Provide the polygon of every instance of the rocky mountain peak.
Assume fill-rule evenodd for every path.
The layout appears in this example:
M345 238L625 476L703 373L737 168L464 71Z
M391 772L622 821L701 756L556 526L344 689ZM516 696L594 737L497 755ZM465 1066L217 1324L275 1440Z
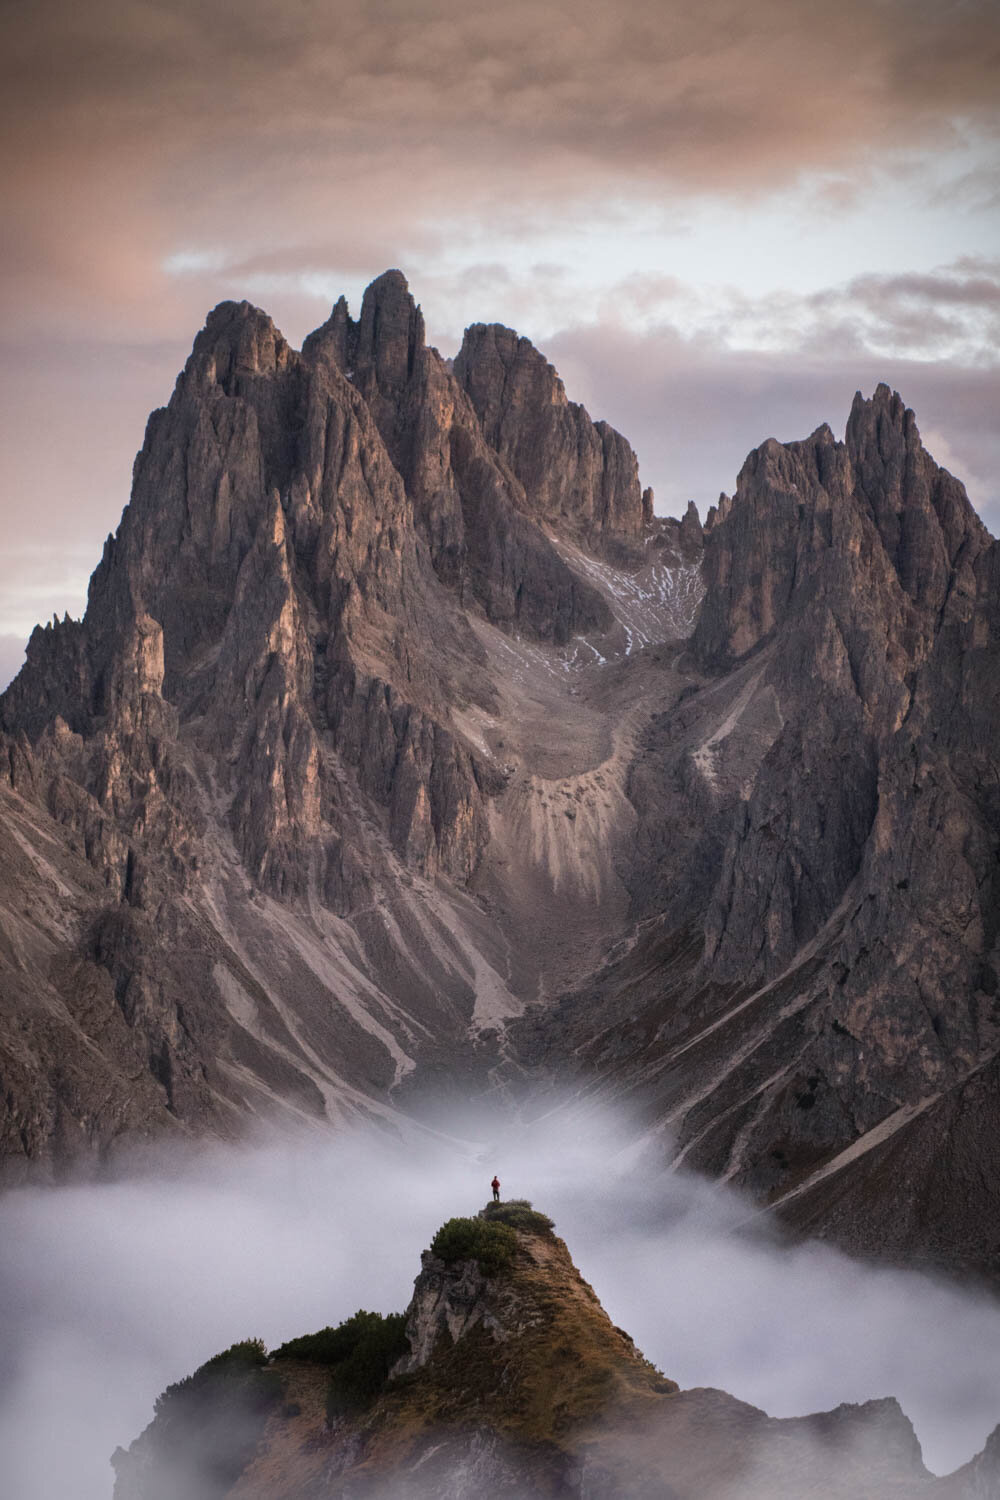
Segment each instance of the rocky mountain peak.
M857 392L847 424L846 444L853 468L855 497L872 519L904 590L922 608L940 611L950 587L952 568L973 560L989 540L960 483L937 465L923 447L913 411L884 382L867 401Z
M554 368L530 341L504 325L476 323L466 329L461 348L455 362L456 372L473 401L489 439L496 445L502 421L506 412L501 400L507 386L511 387L511 398L527 408L550 405L565 407L568 403L563 383Z
M340 371L353 370L356 354L357 332L356 325L351 317L346 297L342 294L334 305L329 318L303 340L302 355L310 361L323 361Z
M651 519L651 495L644 501L636 457L627 441L605 422L593 423L583 407L567 400L561 378L529 341L499 324L474 324L468 329L454 364L455 376L471 402L489 444L508 463L522 485L530 513L551 524L595 541L606 537L637 538Z
M700 554L704 541L704 529L700 520L698 509L693 500L688 502L680 526L680 536L681 544L688 553L694 555ZM652 495L649 491L650 498L649 502L650 514L652 506Z
M383 402L397 404L417 372L426 344L423 314L410 292L406 278L400 270L390 269L374 280L365 291L357 322L351 317L345 296L339 297L327 321L305 339L302 353L308 360L325 359L333 363L363 390L369 399L376 394Z
M814 596L820 577L830 600L839 592L839 608L849 610L849 591L882 592L881 610L892 619L908 606L892 594L900 588L918 610L905 628L930 631L952 588L956 569L971 589L969 570L989 540L960 483L936 464L923 447L912 412L888 386L880 385L870 399L856 395L842 444L825 423L804 441L784 444L772 438L748 455L734 497L714 515L706 550L707 575L718 583L700 620L695 643L704 660L729 661L760 645L793 610Z
M272 375L288 367L291 349L268 314L247 301L223 301L209 313L205 325L196 338L187 368L209 383L216 383L229 394L235 394L240 377Z
M405 277L397 270L389 270L373 281L365 291L357 331L356 363L361 370L371 367L378 387L386 395L401 391L412 376L417 362L426 345L423 314L410 292Z
M993 1470L989 1452L948 1480L936 1480L925 1470L914 1429L894 1399L886 1398L807 1417L775 1419L717 1389L680 1390L643 1357L625 1331L614 1326L545 1219L524 1202L492 1206L474 1219L450 1219L423 1257L401 1338L410 1351L393 1361L400 1320L367 1313L283 1345L269 1360L258 1343L237 1344L161 1396L153 1422L128 1450L115 1452L115 1500L185 1500L194 1492L208 1500L290 1500L306 1494L344 1500L388 1494L418 1500L483 1492L581 1500L734 1500L904 1500L976 1500Z

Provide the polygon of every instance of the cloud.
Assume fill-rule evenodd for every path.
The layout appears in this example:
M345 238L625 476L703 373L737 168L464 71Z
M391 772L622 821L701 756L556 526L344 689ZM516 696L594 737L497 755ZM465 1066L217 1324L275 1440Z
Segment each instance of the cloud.
M208 8L185 1L98 0L83 10L65 0L4 6L0 112L6 142L4 259L11 315L21 322L27 307L54 327L85 317L88 295L111 315L134 316L156 285L163 306L144 306L143 316L161 327L179 309L174 294L158 280L162 263L177 255L286 256L293 266L311 246L331 271L375 270L430 246L442 221L481 223L512 236L523 213L601 215L618 199L721 191L742 198L821 172L841 202L855 178L898 151L908 158L995 132L996 7L983 0L945 9L933 3L767 0L749 9L718 0L692 7L637 0L613 9L590 0L517 1L501 10L458 0L338 0L331 5L224 0ZM970 182L988 169L977 162L966 174Z
M423 1248L446 1217L478 1210L496 1169L508 1195L525 1195L549 1213L615 1322L629 1330L648 1357L685 1386L711 1383L782 1416L895 1393L914 1422L932 1469L947 1470L971 1456L1000 1417L1000 1316L995 1303L921 1275L857 1264L821 1245L788 1246L762 1232L739 1232L748 1208L738 1197L663 1171L655 1158L636 1154L627 1121L571 1105L526 1128L481 1111L468 1142L413 1131L395 1139L376 1131L162 1157L157 1171L100 1184L19 1190L6 1196L0 1254L0 1305L5 1333L0 1359L0 1438L8 1484L19 1500L42 1500L71 1491L77 1500L107 1500L110 1453L143 1430L161 1389L237 1339L259 1335L271 1346L347 1317L361 1305L385 1312L405 1307ZM58 1412L60 1442L51 1442L53 1413Z
M842 431L856 389L869 393L882 380L892 385L915 410L927 449L966 484L971 500L995 535L1000 529L1000 441L994 417L1000 403L1000 266L978 259L925 275L866 276L814 294L751 297L723 289L709 298L668 278L631 278L602 298L593 323L565 327L544 342L545 352L560 370L570 394L625 433L638 454L643 482L653 485L659 513L678 514L692 498L703 512L722 490L731 491L745 455L770 435L785 441L806 436L824 421Z
M83 15L66 0L41 7L7 6L7 109L22 141L41 115L49 142L123 148L121 125L139 145L154 138L181 150L214 125L207 152L218 161L251 145L266 164L305 147L349 146L362 159L402 140L419 153L428 142L440 150L445 128L462 132L446 140L450 157L490 144L525 147L533 157L561 147L568 157L660 174L733 181L747 165L755 178L868 147L873 125L883 126L879 148L954 132L953 118L993 120L995 105L992 59L997 33L995 10L982 0L943 10L934 4L767 0L748 11L721 0L693 8L636 0L612 12L594 0L515 1L501 13L480 3L428 0L275 5L268 0L222 0L207 13L189 0L156 4L101 0Z

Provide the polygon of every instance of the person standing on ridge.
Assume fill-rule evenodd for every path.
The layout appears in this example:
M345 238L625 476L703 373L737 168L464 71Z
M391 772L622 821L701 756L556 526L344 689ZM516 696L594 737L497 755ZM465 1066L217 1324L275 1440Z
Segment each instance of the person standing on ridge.
M494 1202L500 1202L500 1183L498 1177L494 1176L491 1185Z

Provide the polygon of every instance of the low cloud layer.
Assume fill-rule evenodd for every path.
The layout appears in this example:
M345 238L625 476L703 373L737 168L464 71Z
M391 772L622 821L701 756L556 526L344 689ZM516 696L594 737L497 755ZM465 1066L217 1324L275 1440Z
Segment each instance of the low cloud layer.
M820 1245L786 1248L765 1234L738 1235L748 1206L695 1180L669 1175L631 1150L623 1121L568 1110L530 1128L513 1129L483 1115L476 1145L415 1133L406 1140L358 1131L312 1141L162 1161L156 1175L97 1185L17 1191L2 1200L0 1248L0 1442L9 1492L27 1500L72 1493L75 1500L109 1500L111 1451L143 1430L158 1392L237 1339L260 1335L270 1345L343 1319L362 1306L385 1312L406 1306L423 1249L443 1219L478 1209L497 1170L508 1196L525 1195L550 1214L614 1321L630 1331L648 1357L684 1386L716 1385L777 1415L791 1415L894 1394L916 1426L929 1467L943 1473L973 1455L1000 1417L1000 1305L911 1273L859 1265Z

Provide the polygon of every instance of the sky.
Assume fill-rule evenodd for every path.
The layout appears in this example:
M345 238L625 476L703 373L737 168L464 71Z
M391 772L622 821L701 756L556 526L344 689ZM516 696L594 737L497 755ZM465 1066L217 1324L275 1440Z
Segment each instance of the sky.
M683 1387L719 1387L777 1416L793 1416L894 1395L913 1424L930 1470L948 1473L978 1452L1000 1420L1000 1311L995 1300L914 1271L853 1262L826 1245L782 1243L771 1228L741 1229L752 1207L731 1190L668 1171L636 1150L635 1126L622 1116L571 1101L524 1126L481 1110L465 1140L371 1128L168 1158L154 1176L9 1192L0 1205L0 1442L8 1493L20 1500L110 1500L110 1454L140 1434L161 1391L237 1340L260 1336L269 1348L349 1317L360 1307L387 1313L407 1306L423 1249L446 1218L478 1212L496 1171L505 1197L526 1197L548 1214L615 1324L628 1330L645 1356Z
M451 355L469 321L501 321L531 338L561 371L569 394L629 437L661 514L709 504L732 487L745 454L767 437L801 438L825 420L841 434L853 394L887 379L913 408L929 451L960 477L994 534L1000 526L1000 15L993 0L656 0L515 0L501 7L475 0L123 0L0 0L0 189L5 207L0 232L0 684L16 670L34 622L84 609L87 579L128 498L131 468L149 410L164 403L208 309L228 297L262 305L296 347L343 291L356 312L364 286L391 265L402 269L424 311L430 340Z

